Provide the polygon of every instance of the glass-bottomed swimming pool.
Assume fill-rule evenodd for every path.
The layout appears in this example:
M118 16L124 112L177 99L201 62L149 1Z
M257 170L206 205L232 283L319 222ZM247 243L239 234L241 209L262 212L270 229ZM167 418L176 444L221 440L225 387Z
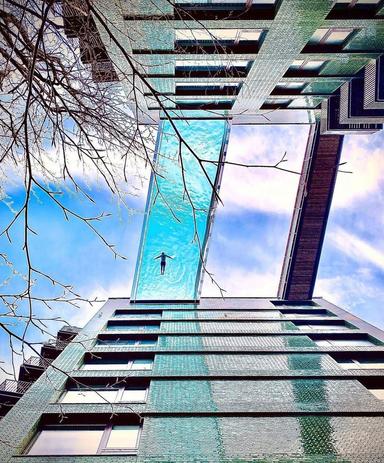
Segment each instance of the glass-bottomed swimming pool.
M201 256L205 257L206 246L215 207L215 200L207 175L213 183L219 184L222 169L212 163L204 163L206 174L202 170L194 154L200 158L216 162L224 159L229 131L229 121L222 120L179 120L174 122L182 138L193 151L182 145L182 153L184 172L184 178L191 201L187 197L184 188L181 165L179 158L179 139L169 121L162 121L159 127L155 157L157 177L152 174L148 193L146 209L131 298L133 300L194 300L198 298L202 261ZM164 275L160 273L160 259L154 259L163 252L173 259L168 259ZM194 218L191 200L195 209L195 221Z

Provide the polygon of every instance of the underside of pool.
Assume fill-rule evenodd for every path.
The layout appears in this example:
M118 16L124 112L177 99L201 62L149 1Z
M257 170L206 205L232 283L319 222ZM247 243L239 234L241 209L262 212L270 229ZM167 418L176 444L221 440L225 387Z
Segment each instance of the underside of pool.
M131 296L131 301L176 300L191 301L199 298L207 250L208 241L217 203L217 193L219 189L228 140L230 126L228 121L223 119L211 120L186 120L162 121L159 126L154 161L154 171L151 176L140 244ZM160 272L160 258L155 259L163 252L168 256L164 274Z

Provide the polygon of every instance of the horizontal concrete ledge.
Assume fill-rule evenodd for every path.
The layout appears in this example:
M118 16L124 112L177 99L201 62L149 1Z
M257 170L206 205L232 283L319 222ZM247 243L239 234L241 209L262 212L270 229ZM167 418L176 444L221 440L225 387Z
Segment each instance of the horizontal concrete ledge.
M170 375L169 374L161 375L156 374L151 375L147 372L144 374L132 374L125 375L123 370L96 372L97 373L105 373L91 376L89 371L79 372L81 371L69 372L69 377L80 382L85 378L100 379L110 378L114 383L118 377L120 381L133 378L143 380L160 380L165 381L170 380L185 381L194 380L210 381L217 380L255 380L283 380L306 379L314 379L329 380L333 379L342 380L352 379L357 380L368 377L378 379L384 378L384 370L338 370L296 370L296 373L280 371L278 375L275 371L271 371L266 374L266 370L255 370L254 375L246 374L241 374L235 375L229 371L226 375L222 374L190 375L182 375L178 374Z
M121 329L123 330L116 330L100 331L100 335L120 334L131 335L135 336L139 335L156 336L154 335L171 336L196 336L200 337L209 336L227 336L231 337L246 336L286 336L293 335L291 336L304 335L320 335L329 336L334 334L341 335L347 334L344 339L352 337L347 335L360 335L357 337L362 338L368 335L368 332L357 330L336 330L322 331L318 330L308 331L300 330L264 331L254 331L234 332L220 331L214 332L210 331L204 332L205 331L195 332L191 331L181 332L155 331L157 330L149 331L129 331Z
M145 411L136 412L133 410L122 411L120 406L119 415L126 414L126 415L139 414L142 418L149 417L153 418L164 417L174 418L179 417L281 417L288 416L293 417L316 416L340 417L341 416L380 416L384 417L384 405L382 409L374 410L370 409L362 410L349 410L339 411L319 410L321 411L313 410L303 411L297 410L275 411L265 410L244 412L246 411L201 411L185 412L179 411L177 412ZM92 415L100 413L96 408L92 410L80 410L75 413L79 415L87 414L91 419ZM62 412L58 411L59 414L65 414L64 406ZM52 415L48 408L46 414ZM68 414L70 411L68 408Z
M166 355L224 355L228 354L233 355L251 355L255 354L259 355L278 354L344 354L348 353L361 354L368 354L373 352L377 353L378 352L384 354L384 346L369 348L362 347L360 351L355 348L349 347L342 349L339 347L322 347L310 346L303 348L299 347L285 348L271 346L270 348L263 346L259 348L256 346L249 346L247 350L240 350L243 349L247 349L247 346L239 346L239 350L231 349L225 346L220 350L216 347L209 351L209 346L205 349L196 350L196 349L187 350L184 348L181 350L169 349L171 350L150 349L144 350L143 348L131 349L110 349L106 350L100 345L101 349L95 348L87 352L97 357L98 354L116 352L136 355L138 352L147 354Z

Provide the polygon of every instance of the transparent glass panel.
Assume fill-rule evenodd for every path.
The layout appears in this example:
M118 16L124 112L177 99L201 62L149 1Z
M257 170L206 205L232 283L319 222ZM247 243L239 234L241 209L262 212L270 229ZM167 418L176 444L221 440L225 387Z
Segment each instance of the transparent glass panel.
M117 396L118 390L101 390L97 391L83 390L68 390L62 398L60 402L65 403L111 403L115 402Z
M286 105L290 103L292 101L289 99L275 98L271 98L264 101L268 104L279 104L281 105L286 104Z
M325 340L315 340L316 345L324 347L328 347L332 345L330 342L331 341Z
M160 325L135 325L129 324L131 325L109 325L107 326L107 330L112 331L152 331L160 329Z
M155 340L148 339L144 339L136 342L136 345L143 346L152 346L156 345L157 341Z
M262 31L258 29L250 30L252 29L246 29L242 30L238 29L179 29L175 31L176 40L201 41L224 41L247 40L255 41L259 40Z
M160 319L162 318L162 314L145 313L129 314L122 314L118 313L114 315L114 318L118 318L137 319Z
M383 400L384 400L384 389L369 389L372 394L375 395L378 399Z
M277 86L277 87L282 88L290 89L299 90L303 88L305 84L305 82L279 82Z
M348 360L344 361L338 361L339 366L343 368L344 369L358 369L360 368L359 364L358 364L351 360Z
M324 331L331 330L348 330L349 328L344 325L323 324L308 324L306 325L297 325L297 327L301 330L326 330Z
M82 365L81 369L84 370L120 370L127 369L128 366L127 362L123 362L125 363L86 363Z
M344 339L342 340L330 340L330 343L334 346L371 346L375 345L370 341L368 340L358 339Z
M359 361L357 367L357 368L362 369L384 369L384 362L376 361L368 362L370 361Z
M162 122L159 127L156 151L156 161L157 169L162 175L157 177L157 184L152 178L149 189L146 211L132 292L131 299L146 300L161 299L190 300L196 299L199 289L201 268L201 257L205 250L207 234L211 222L212 186L209 182L214 182L217 174L217 162L223 154L229 127L227 120L178 120L174 122L184 141L182 148L184 171L184 183L180 168L179 149L180 141L169 121ZM165 273L161 274L160 261L155 259L162 251L174 259L167 263ZM213 162L205 163L205 173L200 167L196 156ZM191 204L185 194L185 183L196 212L194 221ZM183 67L188 62L179 61ZM205 63L198 61L189 61L193 63ZM195 239L197 230L199 240Z
M153 364L153 360L151 359L137 359L132 362L132 366L131 369L136 370L148 370L152 369Z
M137 447L138 441L139 430L139 426L113 426L106 447L108 449L133 449Z
M356 4L365 4L376 5L382 0L357 0ZM355 3L354 0L336 0L335 3L346 4L350 4Z
M176 60L175 67L193 67L195 68L212 66L213 67L226 67L230 66L235 67L247 67L251 61L247 60L240 60L232 59L234 60L211 59L204 59L200 60Z
M54 430L42 430L34 443L28 452L28 455L75 455L96 454L103 433L103 429L99 429L80 429L76 430L72 429Z
M312 60L307 62L303 65L303 69L308 70L316 70L320 69L323 64L324 64L324 60Z
M304 60L294 60L291 65L291 68L298 68L302 66L304 62Z
M146 399L147 389L145 388L141 388L143 389L124 389L122 397L120 401L123 402L144 402Z
M322 29L317 29L310 39L310 43L318 43L322 40L329 30L330 29L324 28L320 28Z
M352 30L348 29L349 30L344 30L332 31L327 37L325 41L326 44L333 45L342 45L344 42L352 32Z

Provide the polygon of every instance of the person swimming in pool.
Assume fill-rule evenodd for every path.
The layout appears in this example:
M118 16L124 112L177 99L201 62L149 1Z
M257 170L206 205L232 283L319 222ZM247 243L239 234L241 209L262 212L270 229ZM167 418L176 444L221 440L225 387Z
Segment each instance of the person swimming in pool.
M155 257L155 259L157 259L161 258L160 265L160 271L161 275L164 275L165 271L166 263L166 258L174 259L170 256L165 254L163 251L159 256Z

